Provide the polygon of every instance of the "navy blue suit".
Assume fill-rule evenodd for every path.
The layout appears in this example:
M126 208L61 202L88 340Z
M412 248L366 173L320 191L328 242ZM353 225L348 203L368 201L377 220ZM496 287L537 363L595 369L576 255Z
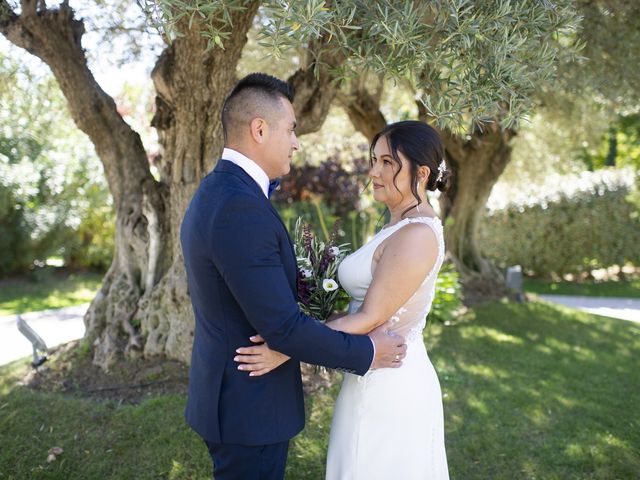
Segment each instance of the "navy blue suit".
M299 360L361 374L369 370L373 357L373 346L369 338L331 330L318 321L301 313L296 302L296 261L290 238L279 216L256 182L241 167L221 159L213 171L203 179L186 211L181 230L181 238L190 294L195 315L195 328L186 416L188 424L210 444L261 446L287 441L301 431L304 425L304 405ZM249 336L261 334L271 348L293 358L264 376L252 377L238 369L234 359L236 348L250 344Z

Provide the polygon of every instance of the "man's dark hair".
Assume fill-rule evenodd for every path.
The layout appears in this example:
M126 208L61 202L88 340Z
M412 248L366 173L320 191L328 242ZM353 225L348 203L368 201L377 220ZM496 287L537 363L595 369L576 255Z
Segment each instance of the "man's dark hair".
M227 97L222 110L222 123L225 142L230 138L234 136L250 123L256 117L264 118L269 121L275 121L281 107L280 98L284 98L293 103L294 91L292 86L281 80L265 73L251 73L238 82Z

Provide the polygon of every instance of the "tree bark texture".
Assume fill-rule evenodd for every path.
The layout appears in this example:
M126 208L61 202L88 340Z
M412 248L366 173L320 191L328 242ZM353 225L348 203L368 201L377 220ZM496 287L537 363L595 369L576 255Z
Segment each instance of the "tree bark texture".
M465 294L484 297L504 294L503 278L498 269L481 254L478 244L478 230L491 190L510 161L512 149L510 141L514 134L511 130L503 129L495 122L465 138L453 135L448 131L440 131L444 143L447 166L453 171L449 189L439 199L445 227L445 236L449 255L454 261L461 276Z
M162 355L189 363L194 329L194 323L179 239L179 230L184 212L201 179L213 168L222 150L223 142L220 114L225 97L236 81L235 71L259 4L256 0L233 14L233 30L230 38L225 40L225 49L209 49L196 21L189 31L166 47L158 59L151 76L156 90L156 110L152 123L159 135L161 154L157 162L160 174L157 180L151 174L148 157L138 134L125 122L117 111L115 102L100 88L87 65L87 59L81 44L84 25L65 2L53 10L34 0L22 0L20 15L16 14L5 0L0 0L0 32L15 45L42 59L50 68L67 100L72 117L77 126L89 136L103 165L116 210L116 245L113 262L105 276L100 290L85 315L86 339L93 346L94 363L107 370L118 358ZM298 91L295 106L297 115L305 120L300 125L301 134L317 130L323 123L336 90L323 66L316 76L312 74L313 58L311 54L305 67L290 79ZM342 61L337 57L328 63Z
M382 92L382 80L377 93L372 95L362 84L356 83L347 91L340 91L337 96L337 99L349 118L355 129L362 133L369 141L388 124L379 108L380 104L380 96Z

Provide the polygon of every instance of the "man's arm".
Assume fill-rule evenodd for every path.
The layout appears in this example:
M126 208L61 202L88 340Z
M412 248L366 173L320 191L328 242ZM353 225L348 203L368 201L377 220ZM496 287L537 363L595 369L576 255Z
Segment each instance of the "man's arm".
M320 322L301 313L292 292L281 260L280 243L278 237L279 224L271 212L256 198L243 196L225 207L225 218L220 218L207 237L211 239L212 258L230 290L250 323L272 348L294 358L310 363L349 370L362 375L370 368L374 355L372 341L365 336L347 334L331 330Z

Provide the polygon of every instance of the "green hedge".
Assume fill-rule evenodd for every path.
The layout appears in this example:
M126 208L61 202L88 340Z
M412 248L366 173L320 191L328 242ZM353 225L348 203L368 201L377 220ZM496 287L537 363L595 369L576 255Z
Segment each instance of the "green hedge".
M619 177L614 181L601 175L591 174L592 178L585 182L585 174L579 178L581 185L571 193L567 193L569 180L557 184L558 191L530 201L528 205L512 204L503 209L487 213L480 229L480 240L483 253L502 266L519 264L529 273L540 276L561 276L567 274L582 274L597 268L628 264L640 265L640 220L637 206L631 200L631 194L634 188L632 179Z
M24 216L23 205L19 204L16 200L13 190L0 181L0 278L5 275L14 271L24 269L29 266L32 260L31 255L31 241L28 226Z

